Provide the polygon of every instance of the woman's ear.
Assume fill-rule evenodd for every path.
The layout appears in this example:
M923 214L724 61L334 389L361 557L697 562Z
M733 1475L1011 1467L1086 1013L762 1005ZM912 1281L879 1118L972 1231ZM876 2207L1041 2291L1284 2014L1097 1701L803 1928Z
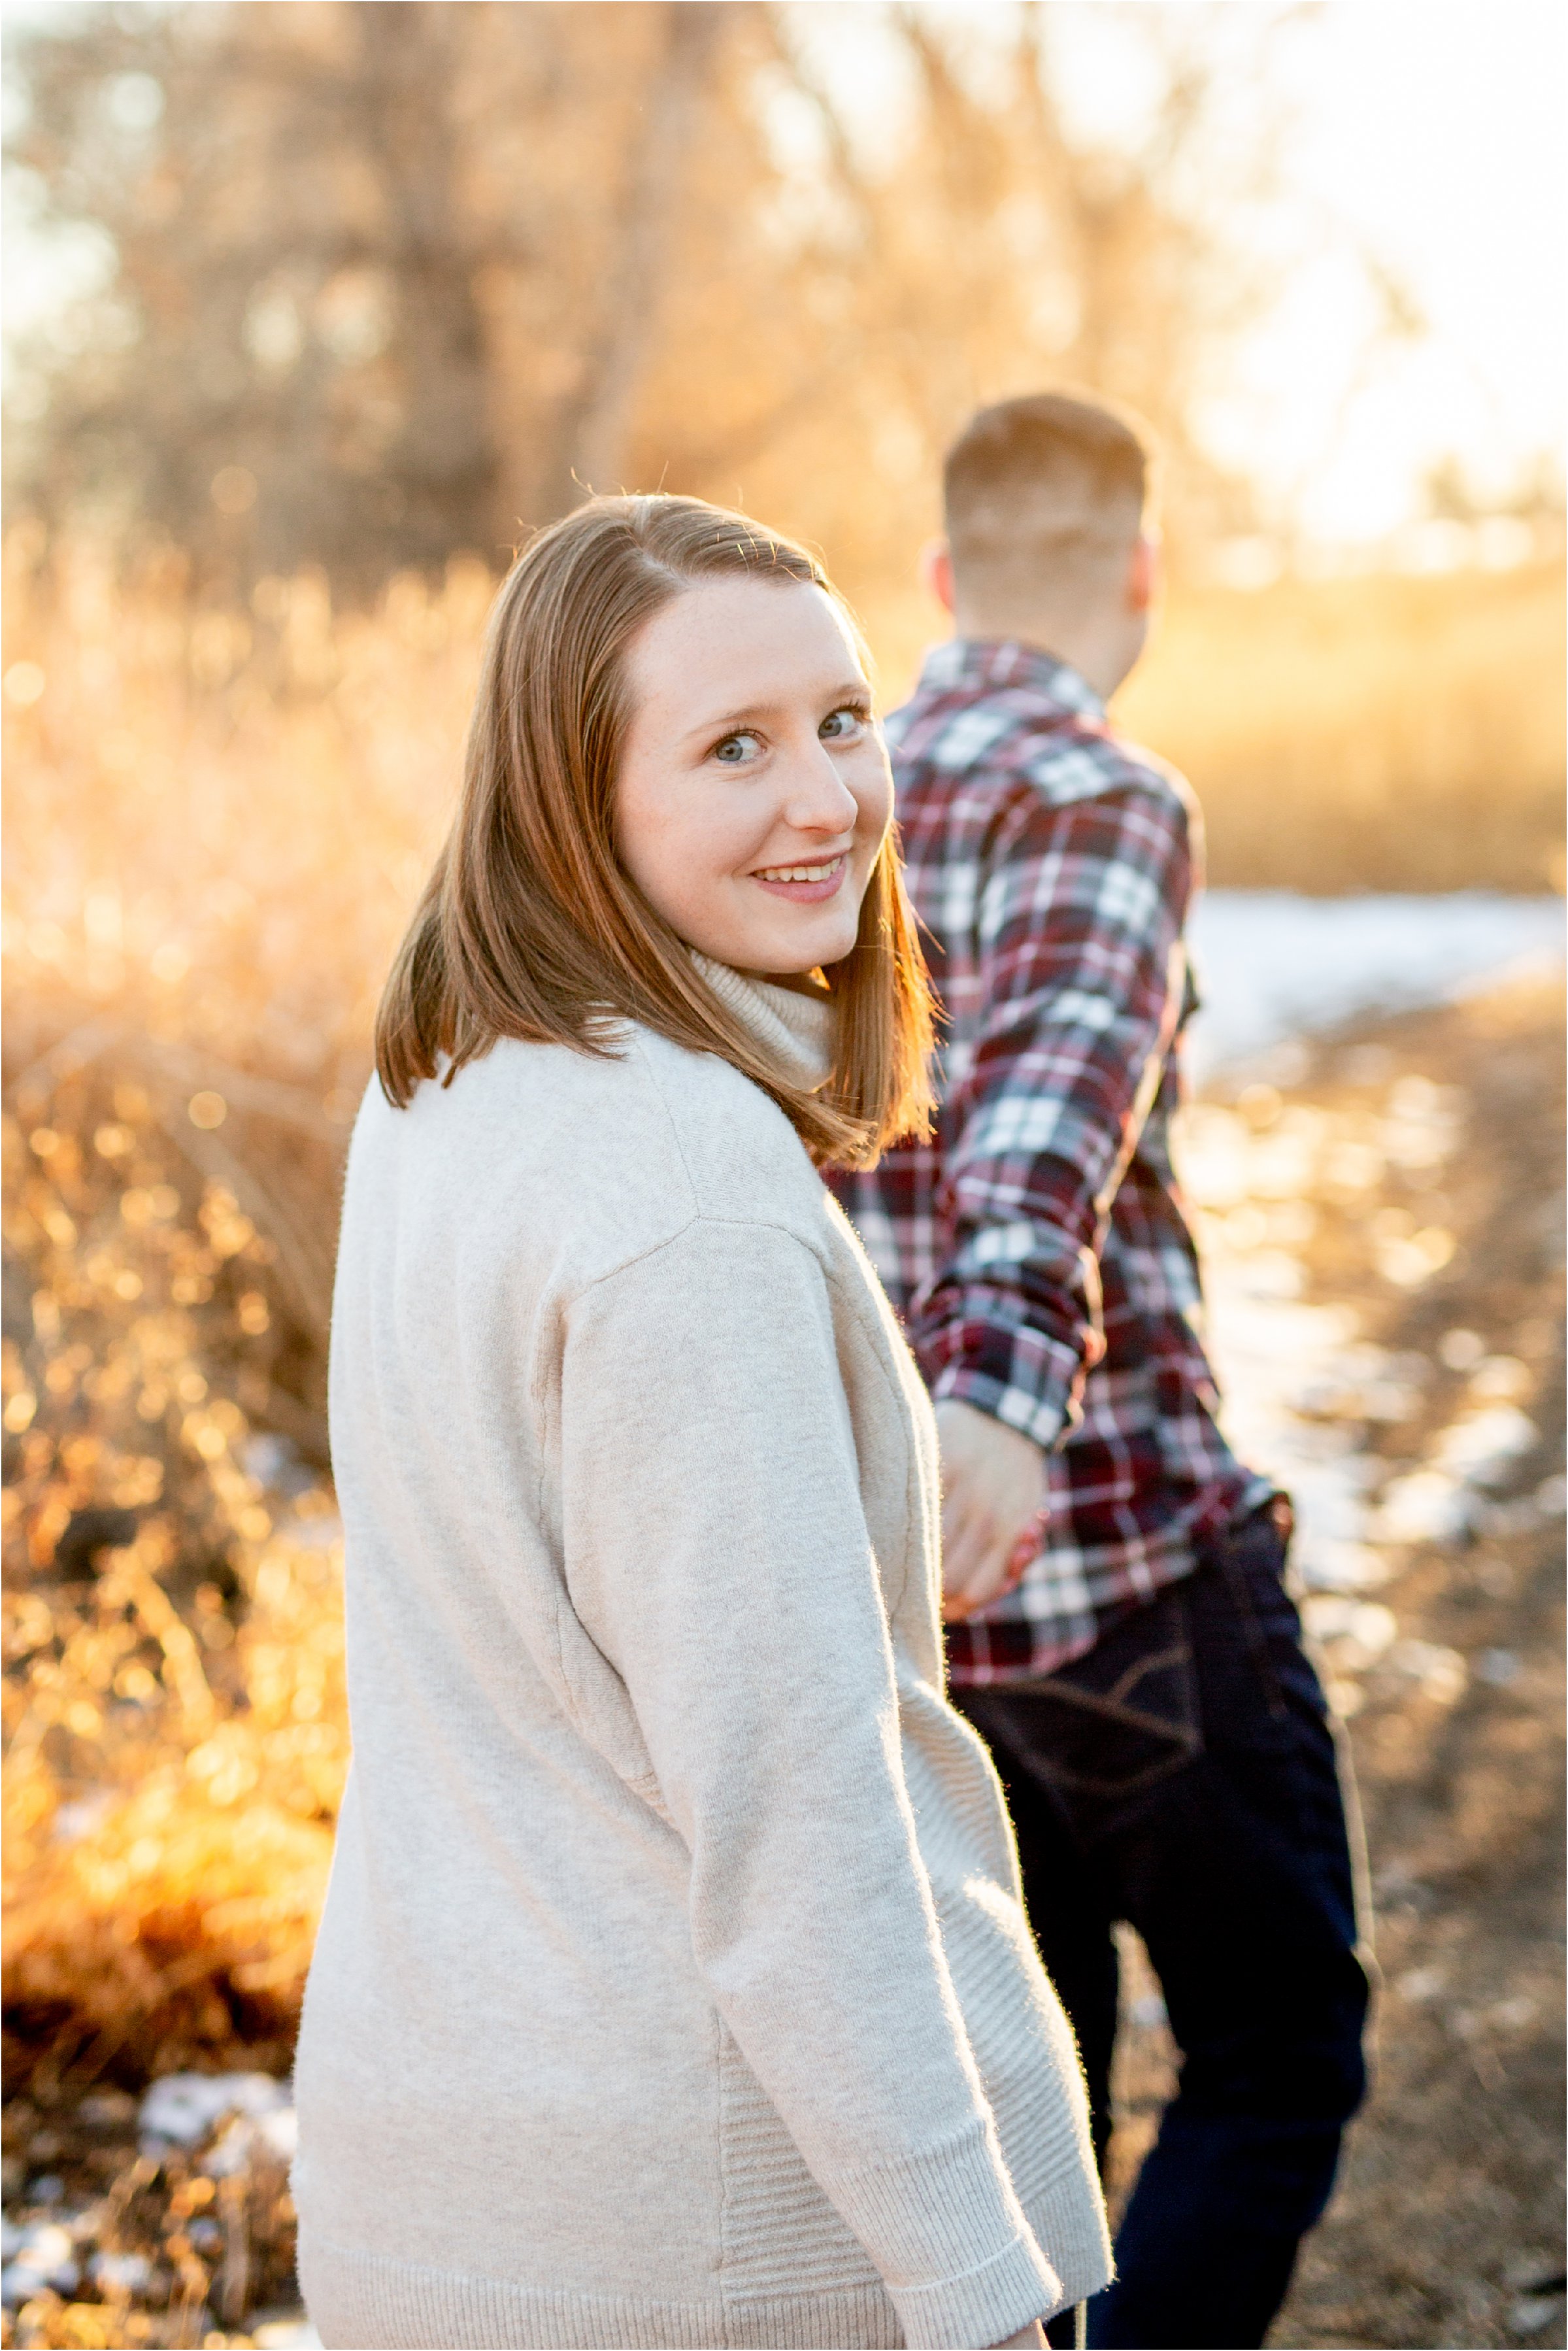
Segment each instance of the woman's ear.
M929 542L922 550L919 567L921 582L950 616L953 615L955 608L953 571L950 544L945 538L937 538Z

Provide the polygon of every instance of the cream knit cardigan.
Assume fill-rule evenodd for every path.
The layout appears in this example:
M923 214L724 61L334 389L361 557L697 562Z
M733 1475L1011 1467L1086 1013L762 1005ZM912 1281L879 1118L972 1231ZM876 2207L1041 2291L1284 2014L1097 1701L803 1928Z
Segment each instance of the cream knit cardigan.
M1012 1834L989 1759L941 1694L935 1431L919 1379L873 1271L784 1114L731 1065L631 1029L617 1059L510 1041L396 1111L371 1083L350 1152L332 1339L331 1439L346 1529L349 1691L355 1750L298 2051L300 2270L310 2313L328 2346L988 2346L1107 2281L1108 2248L1074 2042L1024 1925ZM808 1083L826 1074L823 1007L705 965L733 1009Z

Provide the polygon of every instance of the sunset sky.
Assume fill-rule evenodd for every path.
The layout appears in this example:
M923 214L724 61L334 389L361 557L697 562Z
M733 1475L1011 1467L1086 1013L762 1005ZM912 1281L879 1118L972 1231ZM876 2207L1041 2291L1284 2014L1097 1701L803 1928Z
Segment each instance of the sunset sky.
M1299 487L1303 521L1328 536L1368 536L1401 519L1427 465L1455 451L1483 491L1502 494L1538 452L1562 452L1564 409L1564 224L1568 195L1563 127L1565 12L1532 0L1490 0L1483 6L1397 0L1333 0L1296 26L1281 59L1300 119L1288 152L1289 189L1280 231L1319 218L1336 228L1321 260L1293 263L1277 314L1253 337L1232 403L1214 416L1214 429L1283 489ZM1353 236L1393 271L1424 313L1430 332L1362 365L1369 298L1349 252Z

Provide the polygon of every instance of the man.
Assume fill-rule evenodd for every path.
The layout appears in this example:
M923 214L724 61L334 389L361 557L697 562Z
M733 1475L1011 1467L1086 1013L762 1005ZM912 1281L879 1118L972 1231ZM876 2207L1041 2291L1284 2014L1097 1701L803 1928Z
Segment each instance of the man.
M1182 2064L1179 2085L1121 2225L1117 2282L1090 2306L1091 2345L1257 2346L1286 2290L1300 2239L1326 2204L1344 2125L1361 2099L1366 1984L1334 1743L1282 1579L1289 1506L1230 1452L1199 1334L1200 1280L1168 1160L1179 1029L1194 1003L1181 941L1199 859L1199 815L1184 780L1109 727L1105 705L1143 651L1157 580L1146 442L1103 405L1049 394L981 410L947 458L947 539L928 568L957 634L929 655L912 699L888 722L910 889L946 1012L937 1138L835 1183L905 1319L935 1400L943 1458L945 1582L952 1694L990 1744L1011 1800L1032 1924L1079 2037L1103 2156L1117 2002L1116 1920L1137 1928L1158 1972Z

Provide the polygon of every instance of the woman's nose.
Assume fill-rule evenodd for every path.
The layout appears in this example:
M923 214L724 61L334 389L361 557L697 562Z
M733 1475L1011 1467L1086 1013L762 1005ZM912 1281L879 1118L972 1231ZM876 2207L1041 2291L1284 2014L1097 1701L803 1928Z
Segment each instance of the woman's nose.
M857 820L858 806L826 747L819 742L805 754L790 778L790 785L782 812L786 821L798 831L835 834L852 830Z

